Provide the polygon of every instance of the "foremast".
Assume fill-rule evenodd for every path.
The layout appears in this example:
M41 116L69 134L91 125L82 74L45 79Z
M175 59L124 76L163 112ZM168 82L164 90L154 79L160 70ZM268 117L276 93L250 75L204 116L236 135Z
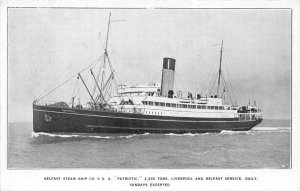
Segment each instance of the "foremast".
M222 64L222 60L223 46L223 39L222 41L220 53L220 61L219 65L218 78L217 94L217 97L219 97L219 92L220 84L220 80L222 72L222 67L221 69Z
M76 73L65 81L57 86L53 89L41 95L34 100L33 104L36 104L44 98L59 88L71 81L72 79L77 78L71 99L71 103L69 104L63 101L58 102L50 101L41 101L46 104L54 106L58 105L62 103L67 107L66 105L70 105L73 108L83 108L80 102L79 93L79 87L78 83L81 81L85 88L88 94L90 101L86 103L91 106L93 109L102 108L106 107L109 99L112 96L110 91L114 81L115 86L117 87L114 74L115 72L112 65L110 58L108 54L108 48L109 36L111 21L111 13L109 13L109 17L107 27L106 41L105 44L104 53L90 65L82 69L80 72ZM94 81L94 89L92 92L89 88L87 82L86 84L86 79L87 75L83 78L82 72L89 70L92 77ZM97 75L94 75L93 68L98 64L100 64L99 71L98 69ZM78 98L78 105L75 106L75 97L79 97ZM74 93L77 86L78 90L77 96ZM107 64L109 65L109 69L105 69ZM94 95L96 90L100 92ZM105 78L105 73L108 74Z
M107 103L108 99L105 98L107 91L107 90L111 84L111 81L114 80L114 69L113 69L107 49L108 49L109 36L111 21L111 13L109 13L109 17L107 27L107 31L105 45L103 56L103 64L101 68L100 75L101 73L101 81L100 86L97 81L97 80L94 75L91 69L91 74L92 74L95 81L95 86L98 88L99 92L99 93L95 100L97 102L99 102L101 107L105 107ZM106 76L105 70L106 72L106 66L108 62L110 73L107 79L105 81L105 74Z
M105 50L104 55L104 60L103 67L102 76L101 87L101 91L103 91L103 88L105 76L106 60L108 57L107 49L109 36L110 24L111 14L110 12L109 17L108 23L107 30L106 42L104 52Z

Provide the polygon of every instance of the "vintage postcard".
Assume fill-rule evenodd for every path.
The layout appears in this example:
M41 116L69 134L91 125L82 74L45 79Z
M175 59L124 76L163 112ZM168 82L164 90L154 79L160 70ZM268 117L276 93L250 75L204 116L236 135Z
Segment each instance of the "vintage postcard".
M1 189L6 190L239 190L300 190L297 180L299 176L299 131L297 127L298 100L299 50L299 1L235 1L187 1L150 1L85 2L81 1L68 2L64 1L43 2L39 1L3 1L1 7Z

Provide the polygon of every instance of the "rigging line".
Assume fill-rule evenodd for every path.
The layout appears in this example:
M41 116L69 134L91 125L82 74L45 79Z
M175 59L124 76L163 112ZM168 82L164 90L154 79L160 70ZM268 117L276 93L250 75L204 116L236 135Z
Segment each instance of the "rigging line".
M224 82L224 87L228 94L229 99L231 104L233 103L232 100L230 93L230 91L226 83L224 76L222 74L222 78Z
M200 50L199 51L200 52L200 61L199 64L197 65L198 70L201 70L201 65L204 65L205 66L206 65L205 56L204 55L205 55L205 50L204 49L203 41L201 40L200 42L202 43L200 43L201 45L200 45ZM199 78L197 82L199 82L197 83L197 87L199 87L197 88L197 92L200 92L200 94L202 94L203 90L202 91L200 91L201 90L201 87L200 87L201 83L199 83L200 81L199 79L201 79L201 76ZM207 77L205 82L205 84L208 79ZM199 91L198 91L198 88L199 88ZM198 84L200 85L198 86Z
M44 95L42 94L35 100L38 101L45 97L60 87L71 80L73 78L78 75L78 72L72 76L68 79L59 85L55 88L50 91ZM97 64L98 60L102 58L101 57L104 55L100 56L96 61L97 62L94 62L88 66L82 69L79 73L80 73L86 70L92 66L96 64Z
M97 87L101 96L102 96L103 101L105 101L105 99L99 86L97 80L94 75L93 72L92 68L90 71L91 71L91 75L92 75L95 81L95 84ZM96 101L98 100L96 99L95 99Z
M111 72L114 73L114 70L112 65L111 62L110 58L107 52L106 51L106 56L108 61Z
M216 75L218 74L215 74L215 75L211 80L208 87L207 88L207 92L209 97L210 97L215 85Z
M109 83L109 85L108 83L105 89L104 87L104 92L105 90L104 95L104 96L109 95L111 97L109 93L109 89L111 88L111 84L113 83Z
M115 85L115 90L117 93L118 88L117 88L118 86L116 75L115 76L116 73L111 63L110 56L108 54L109 51L106 50L106 57L108 60L110 69L113 74L112 82L113 81ZM112 42L111 44L110 42L110 46L112 50L112 45L114 44L114 40L112 31L112 27L113 26L109 25L109 30L110 38ZM125 21L127 20L117 20L115 21L111 21L110 23L114 22Z
M71 61L67 66L67 67L64 68L63 72L61 72L59 76L63 76L66 71L72 66L70 65L74 65L73 64ZM52 86L55 85L55 81L58 79L52 80L54 81L50 84L51 85L47 87L50 87ZM47 91L46 90L39 96L37 97L39 97L43 94L45 94L43 93Z
M115 44L113 35L112 31L112 27L110 23L109 29L110 41L111 41L110 45L110 49L112 53L113 51L111 50L114 50L113 47L114 49L113 44ZM106 48L108 49L108 47ZM108 50L106 51L108 52Z
M83 80L81 75L81 80L82 80L86 81L88 77L89 73L90 72L87 72L84 77L84 78ZM86 84L85 83L84 81L84 85L86 89L88 89L88 90L87 90L89 94L91 95L89 91L89 90ZM94 100L91 100L94 98L92 97L91 96L92 99L90 99L90 102Z
M96 90L96 85L95 83L92 93L93 96ZM99 82L100 71L99 73L98 71L96 79L98 79ZM96 65L94 65L94 66L89 69L92 70L94 69ZM99 70L99 72L101 68L101 64Z
M151 83L155 82L155 81L160 75L161 71L157 71L154 76L155 77L151 79L150 82Z
M108 42L110 35L111 37L111 41L112 39L111 24L111 11L109 14L109 18L107 27L106 42L105 46L104 59L102 75L101 86L101 88L102 92L105 88L105 87L103 88L105 77L106 60L107 59L109 63L110 63L110 62L107 50L108 48ZM111 64L109 64L110 66L110 70L111 68Z
M210 86L213 90L214 85L214 82L216 77L212 77L210 82L207 83L204 91L206 91ZM211 89L210 92L212 91ZM215 75L217 75L216 73ZM209 93L208 91L207 93ZM212 74L212 73L211 72L211 74Z
M210 46L220 46L220 44L210 44L212 45L207 45Z
M107 27L106 42L105 47L104 58L103 69L102 73L101 88L102 92L104 90L103 85L105 77L106 60L106 58L107 58L109 62L109 59L107 51L108 46L109 34L111 37L110 33L111 35L111 11L109 14L109 18Z
M112 66L109 55L108 56L107 46L108 48L107 43L109 34L110 36L110 38L112 42L114 41L112 30L112 26L111 23L115 22L119 22L126 21L128 20L112 20L111 22L110 18L111 20L111 14L110 12L108 27L107 39L106 44L106 49L105 47L106 53L106 57L108 60L111 71L113 73L112 80L114 82L116 91L117 91L117 87L118 87L117 83L117 79L115 75L115 72ZM111 48L112 48L112 44L114 44L114 43L110 43Z
M225 64L227 75L228 75L229 85L230 90L233 91L232 85L231 84L231 79L229 73L228 66L227 68L228 62L227 56L225 56ZM234 96L235 95L234 92L233 93L233 94ZM236 98L233 96L233 98L234 99Z
M104 44L101 39L101 32L99 32L99 38L100 44L104 50L104 47L105 49Z
M112 78L109 80L112 80L115 86L116 91L117 91L117 87L118 87L117 83L117 79L115 74L116 74L115 70L113 69L109 56L108 58L108 54L107 56L109 65L111 70L111 74L109 78Z
M77 87L78 81L77 79L72 93L71 103L73 108L75 101L74 103L75 96L76 98L75 92Z
M218 73L217 73L213 81L211 89L209 92L209 95L211 95L215 85L215 83L218 77Z
M96 105L96 103L91 94L90 93L90 92L84 81L81 76L79 72L78 75L83 83L88 93L93 101L94 105ZM91 106L92 106L92 105L91 104Z
M99 82L101 70L102 64L102 62L99 66L98 72L99 71L98 73L97 71L97 78L96 76L97 82ZM96 84L95 84L92 95L94 96L94 95L96 91ZM97 65L95 65L90 69L94 70L92 69ZM99 63L102 59L101 59L97 62Z
M211 82L208 82L211 77L212 76L214 72L212 71L216 71L215 70L212 64L210 64L210 67L208 76L205 81L205 86L204 90L201 91L201 93L205 92L210 86Z
M108 78L102 90L103 92L104 90L104 98L106 96L106 92L109 91L105 88L109 88L109 87L112 83L110 81L113 75L113 74L112 72L109 78ZM99 94L96 99L97 101L100 97L100 96Z
M110 79L112 75L112 73L109 78L107 80L102 90L103 91L103 95L105 95L102 97L105 97L109 87L111 85L110 80ZM96 100L97 100L101 98L99 94L96 98Z
M224 80L225 89L227 89L229 98L231 103L232 104L233 104L230 92L227 86L224 76L222 74L223 82Z
M93 97L95 93L97 88L97 85L95 84L92 91L92 92ZM94 81L97 82L97 80ZM97 76L98 78L98 73ZM92 68L91 67L91 69L92 69ZM96 79L97 79L97 78L96 77Z
M212 71L212 67L211 69L208 76L207 77L205 81L205 85L203 91L202 89L201 94L206 91L206 90L209 86L210 83L208 81L210 78L213 72Z
M98 59L95 60L94 63L97 64L101 58L100 56ZM56 89L58 88L64 84L59 85ZM41 99L46 96L46 95L39 99ZM70 81L75 75L73 77L70 78ZM81 70L84 71L85 69ZM92 64L93 65L93 64ZM52 92L53 92L53 91ZM50 92L49 92L50 93ZM48 94L47 95L48 95Z
M181 77L179 73L175 71L176 76L178 76L179 81L181 85L185 91L186 92L188 92L184 85L183 85Z
M109 56L107 52L106 56L107 54L107 57L109 65L112 75L112 79L115 84L116 92L117 90L117 82L115 74L115 71L111 63L110 57Z
M75 93L78 83L78 79L77 79L72 93L72 97L74 97Z
M105 88L103 88L104 94L105 97L108 93L109 95L109 91L112 89L110 89L112 85L112 84L113 83L109 82L105 84Z
M114 20L112 21L111 22L111 23L116 22L121 22L126 21L128 20Z

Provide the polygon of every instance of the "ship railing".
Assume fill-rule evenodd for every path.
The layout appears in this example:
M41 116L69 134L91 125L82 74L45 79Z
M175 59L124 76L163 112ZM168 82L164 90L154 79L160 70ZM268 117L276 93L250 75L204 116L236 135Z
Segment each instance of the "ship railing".
M122 107L120 107L117 109L116 110L117 112L126 113L142 114L143 114L145 110L146 109L139 107L127 108L120 106Z
M261 119L262 117L261 113L238 113L238 116L240 121L253 120Z
M64 107L68 107L71 105L64 102L54 101L36 101L32 104L36 105L45 106L52 106L56 105L60 103L64 103L66 104L60 106Z
M33 103L34 105L45 106L51 107L68 108L72 108L72 107L72 103L68 103L60 101L37 101ZM81 104L75 107L73 107L73 108L80 109L90 109L89 104ZM79 106L81 107L78 107Z

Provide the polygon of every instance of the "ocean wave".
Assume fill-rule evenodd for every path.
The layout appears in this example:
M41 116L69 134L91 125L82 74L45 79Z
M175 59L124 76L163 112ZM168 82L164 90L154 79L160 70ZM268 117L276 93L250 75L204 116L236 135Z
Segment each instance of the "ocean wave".
M139 134L121 135L117 135L107 136L99 135L81 134L60 134L54 133L36 132L32 132L31 138L37 138L43 136L51 137L56 138L54 137L61 138L87 138L104 139L112 139L129 138L133 138L133 137L149 135L150 133Z
M123 135L113 134L108 134L110 135L105 134L101 135L102 134L91 134L77 133L75 134L69 133L70 134L54 133L36 132L32 132L31 138L37 138L41 136L43 136L55 138L78 138L85 139L89 138L100 139L123 139L137 137L142 136L146 136L150 135L150 133L138 134L127 134ZM210 133L212 132L204 133L187 133L181 134L171 133L165 134L163 135L170 136L176 136L180 137L185 136L191 136L189 137L208 135L214 134L219 135L230 135L241 134L254 135L260 133L273 133L280 132L278 133L287 132L291 132L291 127L255 127L248 131L237 131L223 130L219 133Z
M270 131L271 129L271 131L279 129L275 127L255 127L251 130L259 130Z
M187 133L185 134L177 134L173 133L169 133L164 135L171 136L195 136L196 134Z
M280 133L291 132L291 128L289 127L255 127L248 131L237 131L223 130L219 133L222 135L231 135L240 134L255 135L261 133Z
M255 127L250 131L263 132L291 132L291 127Z
M234 131L226 130L222 130L220 133L220 135L231 135L240 134L255 135L255 133L251 131Z
M210 133L186 133L182 134L168 133L169 134L165 134L163 135L172 136L180 136L178 137L185 136L193 136L191 137L195 136L198 136L212 134Z

